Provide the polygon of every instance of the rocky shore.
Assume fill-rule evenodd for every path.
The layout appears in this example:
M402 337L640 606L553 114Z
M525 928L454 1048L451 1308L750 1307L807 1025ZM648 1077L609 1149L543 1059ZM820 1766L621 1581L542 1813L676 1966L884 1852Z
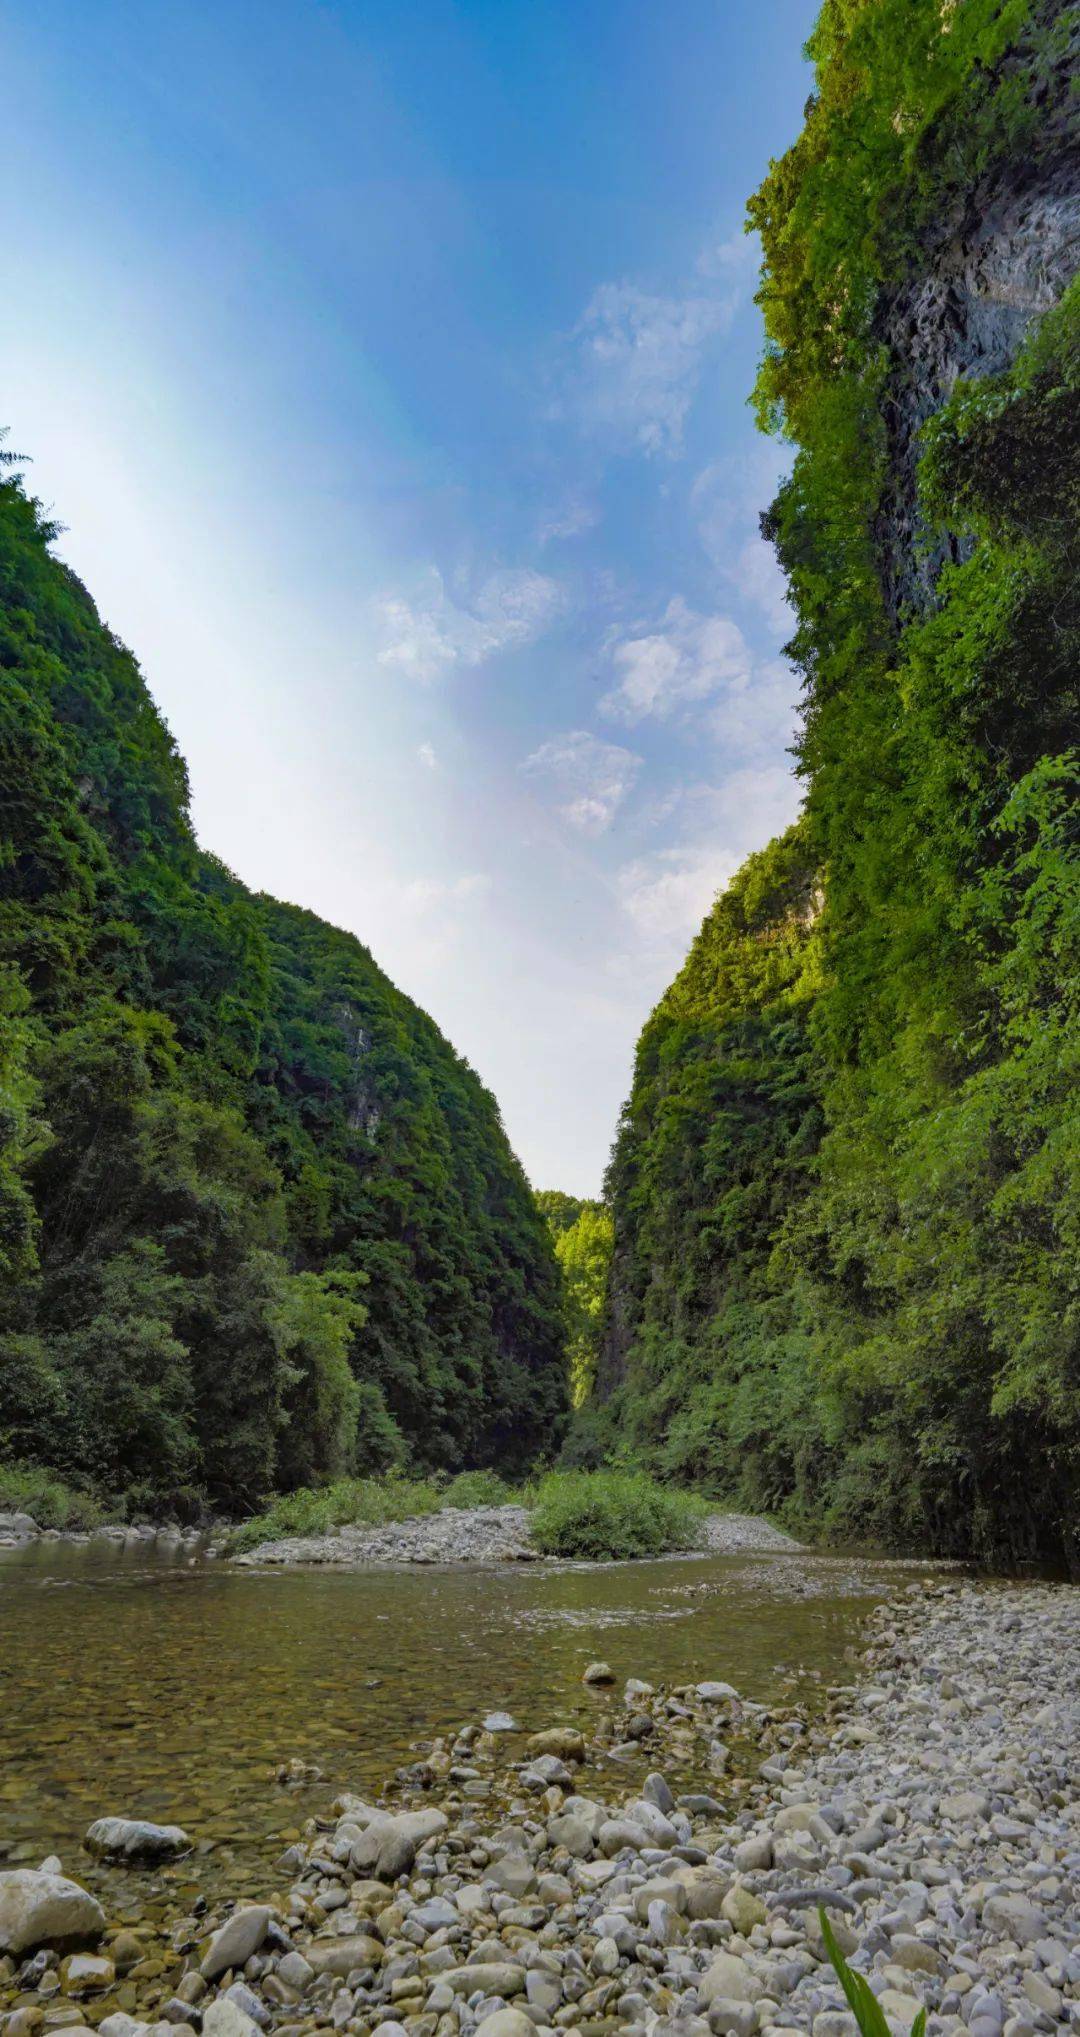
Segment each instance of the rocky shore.
M590 1734L552 1722L530 1733L498 1713L418 1750L374 1804L346 1795L281 1856L282 1889L228 1913L182 1903L185 1832L121 1819L100 1819L86 1839L93 1853L144 1873L148 1901L108 1922L95 1897L61 1874L59 1861L0 1875L0 2037L56 2037L97 2025L104 2037L172 2037L185 2026L208 2037L307 2037L313 2030L392 2037L526 2037L573 2028L595 2037L754 2037L776 2028L847 2037L855 2027L822 1946L817 1905L824 1905L843 1948L866 1975L897 2037L925 2004L933 2037L1031 2037L1080 2024L1080 1590L1040 1585L1007 1588L951 1583L916 1587L872 1615L862 1678L818 1713L753 1706L720 1681L667 1690L636 1679L616 1692L602 1662L587 1670L598 1705ZM629 1794L624 1768L652 1762L646 1782Z
M282 1537L231 1559L244 1566L368 1568L376 1566L415 1565L498 1564L559 1560L542 1556L529 1539L530 1510L517 1504L463 1508L443 1507L439 1512L375 1526L343 1526L328 1534ZM90 1530L43 1529L27 1512L0 1513L0 1548L19 1548L35 1542L107 1543L133 1551L141 1548L194 1549L209 1543L212 1555L228 1550L227 1523L210 1528L180 1527L172 1523L107 1524ZM769 1523L751 1516L723 1513L706 1517L697 1553L795 1553L804 1546Z
M288 1537L262 1544L234 1560L249 1567L321 1565L356 1568L387 1564L494 1564L558 1560L541 1556L530 1540L528 1508L510 1504L460 1509L445 1507L437 1513L375 1527L346 1526L324 1535ZM704 1521L698 1553L796 1553L802 1545L767 1522L753 1517L733 1514L713 1514Z
M77 1530L42 1527L28 1512L0 1512L0 1548L20 1548L35 1542L88 1544L93 1541L134 1548L159 1544L164 1547L195 1547L205 1540L207 1531L192 1527L182 1528L174 1523L105 1524L88 1530Z

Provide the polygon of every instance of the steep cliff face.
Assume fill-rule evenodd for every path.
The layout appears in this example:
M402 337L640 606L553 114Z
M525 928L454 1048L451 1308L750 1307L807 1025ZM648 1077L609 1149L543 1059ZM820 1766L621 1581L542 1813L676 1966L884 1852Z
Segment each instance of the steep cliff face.
M885 477L875 531L882 582L893 618L929 604L943 564L965 556L965 539L957 533L931 534L918 512L917 479L922 428L951 396L957 379L998 375L1010 367L1039 317L1058 301L1080 265L1080 148L1077 133L1077 78L1080 71L1080 16L1075 8L1041 0L998 65L1002 86L1017 91L1032 115L1023 150L993 162L973 184L952 190L943 181L941 213L923 228L920 247L901 283L882 289L871 328L888 364L881 405L886 430Z
M658 1445L665 1470L737 1478L740 1471L732 1435L741 1371L739 1344L767 1293L770 1243L803 1182L820 1134L820 1112L812 1081L808 1024L814 984L817 887L806 827L801 825L751 859L713 906L681 971L651 1016L638 1043L632 1093L621 1121L608 1183L616 1214L616 1248L598 1382L602 1400L632 1371L635 1390L623 1409L623 1441Z
M393 986L358 940L297 909L250 893L193 841L185 770L131 656L103 627L86 592L49 552L49 529L10 472L0 484L0 1026L0 1453L24 1456L145 1503L247 1505L275 1486L396 1464L526 1463L557 1434L567 1394L558 1278L549 1240L489 1093L425 1015Z
M827 0L811 44L818 77L803 133L751 204L766 253L761 296L769 342L758 391L761 420L796 442L794 471L764 520L787 572L798 619L790 653L804 678L806 813L795 838L810 914L745 913L787 841L752 861L714 908L685 969L645 1028L610 1173L617 1243L600 1400L590 1416L598 1442L709 1480L740 1499L948 1550L1077 1554L1069 1468L1080 1445L1080 1181L1075 1160L1080 1009L1069 944L1080 936L1080 866L1074 836L1080 727L1080 602L1074 540L1080 504L1080 151L1077 128L1080 9L1043 0ZM760 972L781 951L788 974Z

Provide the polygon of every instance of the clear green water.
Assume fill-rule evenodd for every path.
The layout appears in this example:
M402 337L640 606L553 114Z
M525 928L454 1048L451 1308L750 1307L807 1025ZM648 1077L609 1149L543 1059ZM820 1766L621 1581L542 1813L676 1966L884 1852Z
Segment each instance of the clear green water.
M184 1824L200 1848L182 1870L186 1883L273 1888L272 1866L284 1839L343 1787L374 1788L407 1756L412 1742L506 1708L525 1729L582 1720L612 1699L582 1687L583 1666L601 1654L619 1675L673 1682L722 1677L751 1698L775 1699L805 1680L844 1681L863 1614L904 1579L894 1567L784 1558L712 1558L575 1569L257 1573L176 1554L43 1544L0 1557L0 1864L34 1863L50 1851L90 1884L115 1870L95 1869L79 1849L88 1823L102 1814L137 1815ZM275 1766L295 1756L319 1765L323 1782L296 1792L274 1781Z

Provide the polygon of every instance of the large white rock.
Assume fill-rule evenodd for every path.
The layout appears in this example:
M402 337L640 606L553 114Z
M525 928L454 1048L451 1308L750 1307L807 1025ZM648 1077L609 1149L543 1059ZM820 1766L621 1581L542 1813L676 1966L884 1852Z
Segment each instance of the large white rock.
M909 2030L920 2010L922 2004L918 1997L891 1988L882 1991L878 1998L879 2005L890 2023L902 2030Z
M191 1850L192 1841L183 1829L174 1825L163 1826L143 1820L118 1817L105 1817L95 1821L88 1830L83 1843L87 1851L96 1858L145 1862L150 1863L172 1859Z
M249 1906L235 1912L215 1934L201 1963L200 1971L204 1979L212 1980L229 1970L239 1971L260 1947L266 1935L272 1913L268 1905ZM221 2032L218 2037L232 2037L230 2032Z
M0 1871L0 1951L17 1954L45 1946L53 1947L68 1943L97 1942L103 1934L106 1922L101 1906L86 1889L58 1874L26 1869Z
M523 1991L525 1987L525 1968L505 1961L481 1961L448 1970L440 1974L440 1978L458 1995L468 1996L477 1991L487 1995L505 1996Z
M522 2011L511 2008L506 2008L492 2013L478 2025L477 2037L535 2037L536 2023Z
M1045 1934L1047 1926L1045 1915L1033 1903L1022 1895L1006 1893L992 1896L983 1905L982 1916L983 1926L995 1935L1013 1940L1020 1946L1031 1944Z
M756 2002L763 1992L762 1984L744 1961L729 1953L722 1951L715 1955L698 1986L699 1998L707 2008L716 2000Z
M392 1880L411 1869L419 1848L445 1830L448 1822L445 1814L435 1808L391 1814L352 1798L341 1799L346 1808L337 1836L339 1840L349 1837L351 1841L350 1861L355 1871L362 1874L373 1874L383 1880Z
M678 1829L654 1804L643 1797L628 1801L624 1815L634 1824L642 1828L654 1846L671 1847L680 1843L680 1835Z
M367 1934L356 1934L317 1939L308 1943L305 1949L305 1956L316 1974L328 1973L342 1979L355 1969L364 1969L380 1965L383 1957L383 1942Z
M209 2003L202 2013L202 2030L205 2037L262 2037L259 2027L253 2019L226 1995L218 1997Z

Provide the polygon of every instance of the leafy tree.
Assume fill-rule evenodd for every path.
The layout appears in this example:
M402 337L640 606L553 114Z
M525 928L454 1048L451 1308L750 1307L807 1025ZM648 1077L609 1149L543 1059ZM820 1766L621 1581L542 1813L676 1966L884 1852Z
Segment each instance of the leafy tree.
M586 1200L558 1190L536 1191L535 1205L555 1237L571 1228L586 1207L592 1206Z
M356 1469L361 1390L349 1363L354 1340L367 1315L358 1297L361 1275L305 1272L285 1276L272 1318L279 1352L288 1368L276 1469L277 1480L287 1488L310 1485L321 1477L338 1478Z
M5 460L0 489L0 1447L151 1503L251 1507L272 1487L415 1460L421 1465L525 1464L558 1433L566 1401L557 1269L546 1232L489 1094L425 1016L395 989L359 942L310 915L248 892L193 840L185 768L131 656L101 623L87 593L49 550L54 531Z
M0 967L0 1285L9 1286L32 1275L36 1265L36 1212L24 1177L38 1132L35 1116L38 1093L29 1069L32 1038L28 1017L30 998L14 969Z
M603 1325L614 1234L611 1213L604 1203L570 1196L560 1191L538 1191L535 1200L551 1231L562 1282L562 1298L571 1404L580 1408L592 1388Z
M563 1277L572 1405L579 1406L587 1396L594 1380L615 1231L610 1211L601 1205L585 1204L575 1222L560 1234L556 1241L556 1255Z

